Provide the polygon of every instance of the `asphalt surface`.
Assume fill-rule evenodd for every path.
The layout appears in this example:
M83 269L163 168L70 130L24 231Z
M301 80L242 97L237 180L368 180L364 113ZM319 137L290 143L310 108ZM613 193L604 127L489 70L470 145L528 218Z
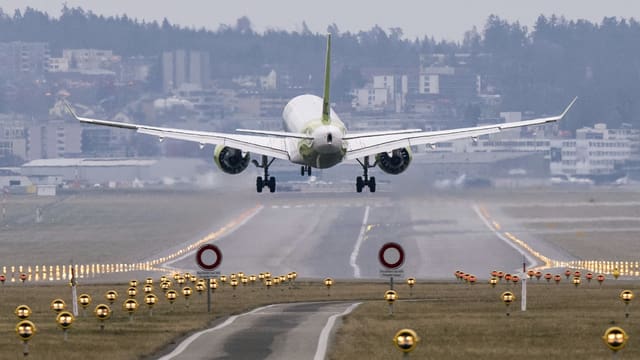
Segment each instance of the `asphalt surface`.
M162 360L216 360L239 359L276 359L280 360L295 359L314 359L317 353L321 358L326 350L328 335L319 336L332 316L338 316L353 307L351 303L309 303L272 305L232 318L213 328L194 335L186 340L170 353L160 358Z
M342 193L309 194L281 193L260 199L260 208L253 217L214 242L223 251L223 261L219 270L223 273L243 272L248 274L268 271L274 274L285 274L295 270L302 278L316 278L331 277L343 279L378 279L382 268L378 259L378 254L383 244L391 241L399 243L405 251L404 274L424 279L451 279L456 269L476 274L481 278L487 277L492 269L511 271L522 267L522 255L498 237L483 222L474 209L475 202L458 196L397 196L389 194L364 194ZM194 256L188 256L169 265L189 271L198 271Z

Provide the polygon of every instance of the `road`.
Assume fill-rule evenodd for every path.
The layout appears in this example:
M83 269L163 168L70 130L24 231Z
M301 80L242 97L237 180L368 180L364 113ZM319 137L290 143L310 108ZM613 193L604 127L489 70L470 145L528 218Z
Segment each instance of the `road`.
M334 319L351 311L358 304L338 302L280 304L260 308L248 313L232 317L214 328L192 335L170 353L160 358L160 360L214 360L237 359L323 359L327 349L328 340Z

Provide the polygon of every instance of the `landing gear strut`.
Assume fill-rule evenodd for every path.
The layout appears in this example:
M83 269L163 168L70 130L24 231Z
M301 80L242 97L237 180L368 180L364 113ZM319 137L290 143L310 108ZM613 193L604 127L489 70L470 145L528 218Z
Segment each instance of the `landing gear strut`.
M307 165L302 165L301 168L301 176L304 176L306 172L307 176L311 176L312 170L311 171L311 166Z
M356 159L363 169L364 173L362 177L358 176L356 179L356 192L361 193L364 187L368 186L371 193L374 193L376 190L376 182L375 177L368 177L368 169L376 166L376 163L372 164L369 163L369 156L364 156L364 162L362 162L358 159Z
M261 193L264 187L268 187L271 193L275 192L276 188L276 177L269 177L268 169L275 159L276 158L272 158L269 162L267 155L263 155L261 159L260 165L256 160L252 160L252 162L256 167L264 169L264 178L259 175L256 179L256 188L258 193Z

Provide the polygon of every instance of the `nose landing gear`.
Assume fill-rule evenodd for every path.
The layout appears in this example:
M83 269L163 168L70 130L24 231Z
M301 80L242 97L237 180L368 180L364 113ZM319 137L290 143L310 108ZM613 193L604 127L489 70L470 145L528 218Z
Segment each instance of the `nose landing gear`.
M306 172L307 177L308 176L311 176L312 170L311 171L311 166L307 165L302 165L301 168L301 176L304 176Z

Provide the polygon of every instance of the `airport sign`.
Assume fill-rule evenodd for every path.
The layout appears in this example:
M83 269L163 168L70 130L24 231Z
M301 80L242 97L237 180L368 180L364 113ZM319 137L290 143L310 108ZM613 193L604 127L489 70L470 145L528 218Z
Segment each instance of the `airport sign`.
M198 278L206 279L217 278L220 276L221 272L216 270L214 271L197 271L196 273Z
M388 270L392 270L399 269L403 265L405 257L404 251L401 245L393 242L390 242L383 245L380 250L378 254L379 261L383 267L384 267Z
M397 278L404 277L404 270L402 269L394 269L390 270L384 269L380 269L380 277L392 277Z
M210 244L205 244L200 247L196 253L196 262L199 267L203 270L207 272L212 271L218 268L221 263L222 259L222 254L220 250L216 245Z
M380 271L380 277L387 277L391 279L395 278L404 277L404 270L400 267L404 264L405 254L402 246L394 242L390 242L384 244L380 249L378 255L379 262L383 267ZM392 282L390 287L393 287Z

